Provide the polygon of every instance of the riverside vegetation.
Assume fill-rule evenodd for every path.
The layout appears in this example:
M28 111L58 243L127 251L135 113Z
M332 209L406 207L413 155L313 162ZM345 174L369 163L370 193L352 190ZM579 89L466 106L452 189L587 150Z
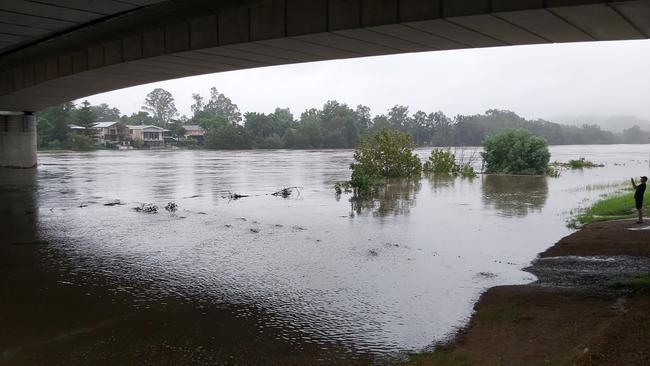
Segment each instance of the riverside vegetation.
M528 120L511 111L491 109L482 114L449 116L440 111L434 112L417 111L413 113L405 105L396 105L384 113L372 115L369 107L363 105L351 106L335 100L328 101L320 108L311 108L296 116L287 108L276 108L272 113L242 112L232 100L213 87L207 97L194 92L190 116L179 115L172 93L158 87L147 95L140 111L127 116L108 104L91 105L87 100L77 105L71 102L51 107L37 113L38 131L38 144L41 149L68 148L78 146L70 138L69 123L89 128L94 122L115 121L131 125L156 125L170 130L172 135L183 136L185 125L199 125L208 132L202 145L184 144L182 148L228 149L294 149L353 148L367 135L383 130L395 130L409 135L416 146L480 146L487 137L508 129L525 130L553 145L582 144L647 143L650 132L641 130L637 125L618 134L602 130L598 125L586 123L581 127L563 125L544 120Z
M383 178L399 177L413 179L419 178L423 172L461 176L465 178L474 178L477 174L472 164L473 158L459 162L452 151L434 148L424 165L413 151L415 144L409 135L398 131L381 130L363 138L354 153L355 162L351 164L352 174L350 181L336 183L335 190L339 194L344 190L353 190L357 196L373 192ZM496 174L540 175L548 172L550 155L547 143L542 139L522 130L508 130L487 138L482 155L486 169L485 173Z

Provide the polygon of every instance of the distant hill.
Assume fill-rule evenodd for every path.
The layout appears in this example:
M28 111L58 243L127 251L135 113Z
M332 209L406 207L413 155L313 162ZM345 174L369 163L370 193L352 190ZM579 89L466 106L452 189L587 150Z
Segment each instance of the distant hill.
M637 125L643 130L650 131L650 120L643 119L635 116L627 115L616 115L612 116L598 115L576 115L572 116L561 116L550 119L554 122L579 127L585 124L598 125L604 130L619 133L626 129Z

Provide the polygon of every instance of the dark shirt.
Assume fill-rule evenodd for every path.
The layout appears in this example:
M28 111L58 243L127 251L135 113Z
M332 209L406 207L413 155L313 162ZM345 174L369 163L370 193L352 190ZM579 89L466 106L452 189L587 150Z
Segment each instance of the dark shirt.
M646 184L645 182L638 184L635 191L634 198L637 200L643 200L644 195L646 188Z

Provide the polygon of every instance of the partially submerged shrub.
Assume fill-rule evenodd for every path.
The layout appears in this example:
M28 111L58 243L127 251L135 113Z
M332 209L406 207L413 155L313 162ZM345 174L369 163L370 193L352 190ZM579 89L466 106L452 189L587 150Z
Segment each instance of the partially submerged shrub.
M589 168L604 167L604 164L598 164L591 161L587 160L583 157L575 160L570 160L566 163L556 161L550 164L550 165L554 167L558 167L570 169L582 169Z
M334 187L335 189L336 194L342 194L343 192L348 193L352 192L352 188L351 183L350 181L339 181L341 182L336 182Z
M559 178L561 174L561 171L556 167L552 164L547 167L547 169L545 175L554 178Z
M407 178L420 176L422 167L419 157L412 152L415 146L410 135L403 132L382 130L375 133L365 136L360 142L355 150L354 156L355 162L351 164L352 174L349 184L357 193L365 193L373 191L380 179L387 177L400 177ZM338 187L337 191L341 191L342 186Z
M452 174L456 170L457 166L455 154L453 154L450 150L446 149L433 149L429 157L423 166L423 170L428 173L443 173Z
M380 130L379 132L365 136L360 142L355 151L354 158L356 162L351 165L353 172L362 172L363 175L381 177L412 177L420 174L421 170L421 163L419 158L413 152L415 145L409 134L396 131Z
M427 173L439 173L455 175L455 176L459 175L464 177L473 178L477 176L477 174L472 164L474 159L471 155L468 160L462 155L460 161L457 162L456 155L447 149L433 149L430 156L424 164L423 167L423 171Z
M363 169L357 168L352 173L350 182L350 186L357 190L357 193L369 193L374 191L378 183L380 177L367 171Z
M527 131L523 130L506 130L506 131L486 138L484 142L484 152L481 154L484 160L487 173L515 174L532 175L541 175L546 173L550 157L547 142L541 138L534 136Z

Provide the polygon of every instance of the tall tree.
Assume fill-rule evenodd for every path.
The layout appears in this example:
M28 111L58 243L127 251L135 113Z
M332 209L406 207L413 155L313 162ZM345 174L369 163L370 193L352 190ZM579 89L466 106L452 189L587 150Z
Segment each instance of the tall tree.
M92 134L91 128L96 121L96 117L94 112L90 104L86 99L81 103L81 107L76 110L74 116L74 123L82 127L86 128L85 134L89 135Z
M409 110L408 106L398 105L393 106L388 112L388 119L391 125L394 129L405 131L410 123Z
M197 93L192 93L192 98L194 101L190 108L194 117L201 112L202 112L205 106L204 98L199 94Z
M40 141L39 145L44 146L54 140L61 141L65 140L69 131L68 124L73 123L73 114L75 110L75 105L71 102L67 102L62 104L46 108L46 109L37 113L36 116L38 125L38 129L37 129Z
M201 125L207 125L203 127L208 129L210 125L216 125L221 126L222 122L233 124L239 124L242 120L242 115L237 105L232 102L230 98L226 97L223 93L219 93L215 86L210 89L210 98L206 101L204 97L197 93L192 94L194 102L191 107L193 116L190 122Z
M165 126L170 122L172 118L179 114L175 106L173 95L169 92L161 88L156 88L146 96L142 110L150 113L158 121L161 126Z
M111 108L107 103L101 103L103 104L95 105L90 107L93 112L95 116L95 120L99 122L111 122L116 121L120 118L121 114L119 108Z

